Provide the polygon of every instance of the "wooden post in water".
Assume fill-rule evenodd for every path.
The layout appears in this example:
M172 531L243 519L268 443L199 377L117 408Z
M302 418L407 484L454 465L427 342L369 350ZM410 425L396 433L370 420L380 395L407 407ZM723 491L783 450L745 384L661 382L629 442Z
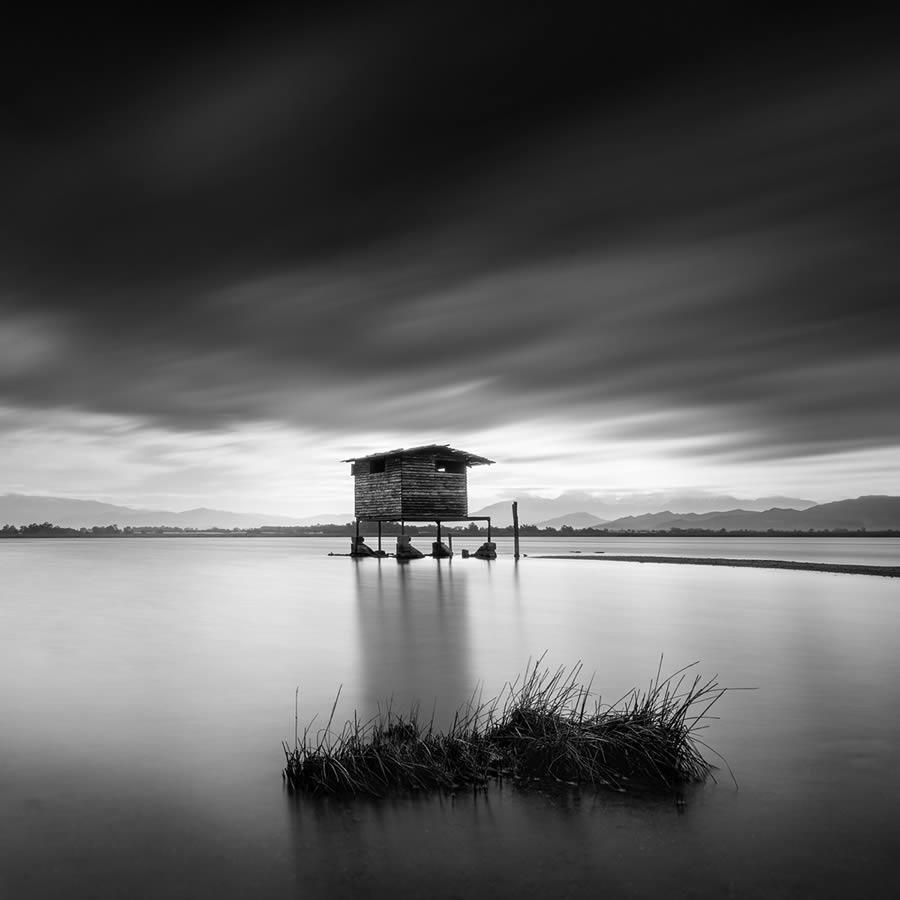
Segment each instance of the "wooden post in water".
M450 552L451 558L453 554L452 541L452 533L448 533L448 548Z
M514 557L517 561L520 555L519 550L519 527L518 516L517 501L513 501L512 505L512 509L514 545Z
M381 520L378 520L378 549L379 555L382 551L382 524Z
M490 542L491 540L491 520L489 516L487 519L487 541Z
M440 520L436 520L436 539L433 545L432 552L432 556L437 559L440 559L444 557L444 549L442 543L442 539L441 524Z

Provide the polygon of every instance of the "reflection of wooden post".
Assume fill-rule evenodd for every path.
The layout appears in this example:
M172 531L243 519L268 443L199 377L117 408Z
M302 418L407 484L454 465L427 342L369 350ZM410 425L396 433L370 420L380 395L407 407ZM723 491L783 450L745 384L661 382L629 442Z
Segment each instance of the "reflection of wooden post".
M514 535L514 557L517 561L519 558L519 527L518 516L517 501L513 501L512 506L512 512Z

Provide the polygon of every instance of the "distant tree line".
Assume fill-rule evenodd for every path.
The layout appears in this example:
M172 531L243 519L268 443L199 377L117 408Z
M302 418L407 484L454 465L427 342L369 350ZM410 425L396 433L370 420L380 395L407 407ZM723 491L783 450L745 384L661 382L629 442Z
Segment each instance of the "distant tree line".
M117 525L72 528L46 522L19 526L7 524L0 528L0 538L119 537L201 537L205 536L264 537L351 536L357 531L355 522L340 524L304 526L267 526L245 529L209 528L205 529L170 526L128 526L121 528ZM900 537L900 530L833 529L827 530L726 530L673 528L665 530L612 530L604 528L540 527L533 525L520 525L519 532L522 537L583 537L587 538L646 537ZM412 536L426 536L435 534L435 524L406 524L402 526L400 522L383 522L381 536L391 537L403 533ZM467 525L442 525L442 533L463 536L482 537L487 535L487 524L472 522ZM376 522L360 522L360 534L370 538L378 534ZM491 536L513 536L513 526L491 526Z
M34 523L18 527L8 524L0 528L0 537L12 538L17 537L68 537L120 535L124 533L115 525L105 526L95 526L91 529L83 528L79 529L54 525L48 521L40 524Z

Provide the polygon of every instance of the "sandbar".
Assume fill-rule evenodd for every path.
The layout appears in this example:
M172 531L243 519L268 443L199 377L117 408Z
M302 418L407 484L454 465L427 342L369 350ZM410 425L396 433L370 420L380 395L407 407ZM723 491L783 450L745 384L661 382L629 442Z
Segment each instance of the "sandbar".
M592 554L572 555L545 555L529 556L528 559L559 559L681 564L782 569L852 574L872 575L886 577L900 577L900 566L884 566L761 559L690 557Z

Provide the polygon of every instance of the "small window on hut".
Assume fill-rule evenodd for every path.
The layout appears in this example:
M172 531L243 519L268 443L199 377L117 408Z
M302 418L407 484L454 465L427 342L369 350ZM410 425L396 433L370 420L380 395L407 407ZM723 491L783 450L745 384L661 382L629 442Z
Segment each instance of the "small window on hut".
M465 474L466 466L464 462L451 460L443 460L439 459L435 461L435 470L440 473L459 474Z
M385 472L385 459L383 458L371 460L369 464L369 470L370 474L380 474Z

